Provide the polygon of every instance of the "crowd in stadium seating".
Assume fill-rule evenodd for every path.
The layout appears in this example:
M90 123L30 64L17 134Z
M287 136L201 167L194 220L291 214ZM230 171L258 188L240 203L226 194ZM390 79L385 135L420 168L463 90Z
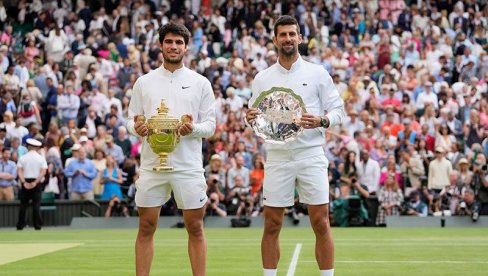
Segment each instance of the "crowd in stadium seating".
M273 23L279 15L288 14L297 17L304 40L298 48L303 58L326 67L345 102L346 118L342 126L325 131L324 151L329 161L331 215L336 225L384 225L386 216L407 215L467 215L476 220L480 214L488 215L488 4L481 0L402 0L236 1L230 0L174 1L126 0L104 1L57 1L23 0L0 3L0 115L0 149L2 153L0 180L0 200L12 200L18 196L15 170L7 170L27 151L25 144L28 137L43 141L42 153L50 166L44 185L62 199L111 199L115 195L129 202L133 199L142 140L128 135L124 125L133 84L138 77L161 65L162 59L158 43L158 28L169 21L184 23L193 35L184 61L186 66L207 77L212 83L216 99L217 129L212 137L205 140L202 151L210 199L206 210L209 215L259 215L262 208L261 192L266 156L266 144L243 122L254 74L277 62L277 54L272 43ZM72 174L85 158L95 168L96 176L92 181L82 181ZM306 213L306 208L297 202L289 211L292 217ZM174 203L168 202L161 211L168 216L177 213Z

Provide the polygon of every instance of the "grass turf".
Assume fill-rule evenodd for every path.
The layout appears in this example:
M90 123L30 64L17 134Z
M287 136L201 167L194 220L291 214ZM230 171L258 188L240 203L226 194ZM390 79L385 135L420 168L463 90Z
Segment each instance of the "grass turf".
M335 268L338 275L487 275L488 263L486 256L488 249L488 236L485 228L433 228L421 229L355 228L332 228L335 241L336 259ZM28 231L0 231L0 259L13 254L19 254L19 247L24 246L30 252L25 256L34 256L0 266L0 275L8 276L15 275L64 275L134 275L134 241L138 230L82 230L49 229L40 232ZM261 228L249 229L207 229L208 254L207 275L262 275L260 251ZM155 253L151 275L191 275L187 252L186 232L181 229L158 229L155 239ZM286 275L297 243L303 244L294 275L319 275L314 256L314 237L310 228L284 228L281 235L281 258L279 266L279 275ZM57 244L67 244L78 243L82 245L36 256L31 252Z

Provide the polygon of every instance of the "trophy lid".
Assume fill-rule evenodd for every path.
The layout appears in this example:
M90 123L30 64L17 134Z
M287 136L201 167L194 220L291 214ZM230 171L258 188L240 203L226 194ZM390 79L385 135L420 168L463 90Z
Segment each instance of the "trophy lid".
M148 121L151 122L163 122L161 121L168 122L173 122L177 123L179 120L175 117L168 114L169 113L169 109L167 105L166 104L164 99L162 99L161 102L160 106L157 109L158 113L150 118Z

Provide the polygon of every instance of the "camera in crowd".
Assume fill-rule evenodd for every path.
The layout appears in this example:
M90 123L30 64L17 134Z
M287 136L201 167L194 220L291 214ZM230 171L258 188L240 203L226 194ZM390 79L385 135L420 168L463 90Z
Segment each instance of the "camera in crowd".
M237 193L238 197L246 197L250 195L251 189L249 188L242 187L237 189Z

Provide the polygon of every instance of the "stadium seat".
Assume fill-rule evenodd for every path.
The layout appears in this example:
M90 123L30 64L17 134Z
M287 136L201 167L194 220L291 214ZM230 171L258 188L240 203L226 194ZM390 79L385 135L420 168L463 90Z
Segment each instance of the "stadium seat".
M55 194L51 192L43 192L41 196L41 205L40 209L42 213L49 212L54 214L54 225L57 226L57 214L56 216L57 207L55 204Z

